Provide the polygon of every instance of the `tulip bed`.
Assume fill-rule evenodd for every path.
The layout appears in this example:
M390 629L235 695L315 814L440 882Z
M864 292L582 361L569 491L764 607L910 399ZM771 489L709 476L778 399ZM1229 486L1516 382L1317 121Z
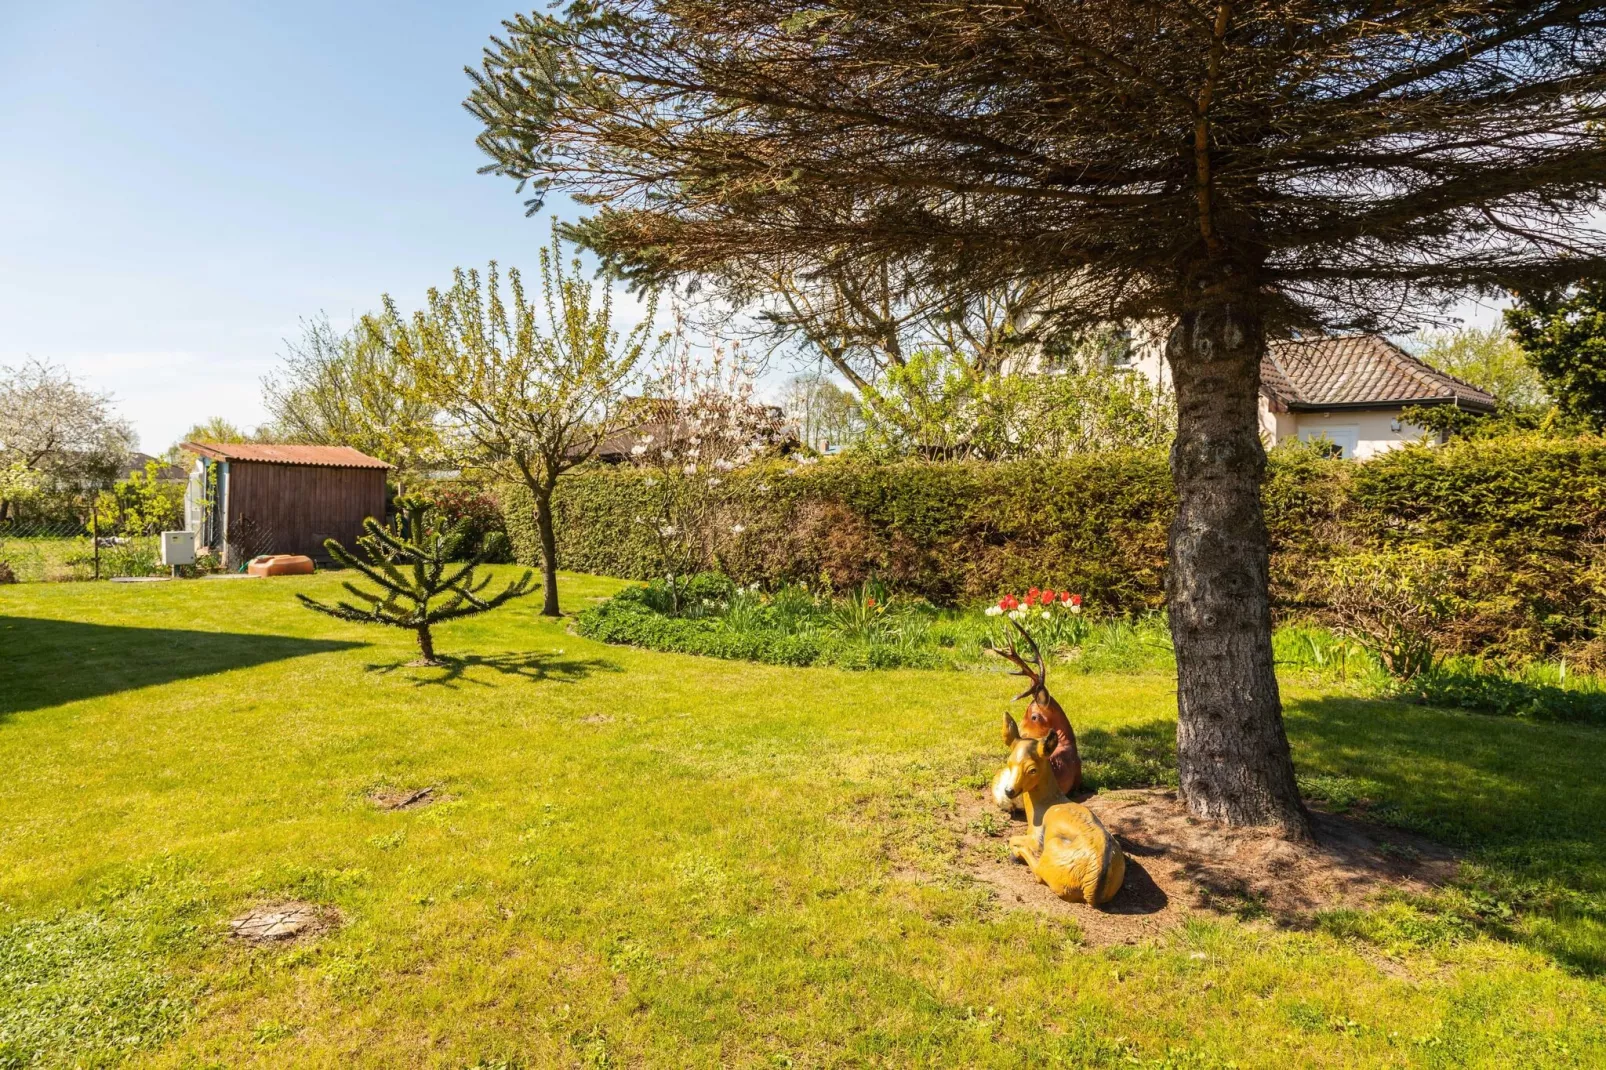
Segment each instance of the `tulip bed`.
M851 669L963 668L987 661L987 649L1012 640L1012 621L1028 631L1048 657L1083 672L1164 669L1172 664L1166 624L1160 615L1098 619L1084 611L1082 596L1032 587L1024 596L1006 595L983 611L940 609L921 599L893 596L881 584L869 583L839 595L815 593L796 585L767 591L741 586L720 574L706 573L680 580L660 580L632 586L580 615L576 629L587 638L663 651L799 666L828 665Z

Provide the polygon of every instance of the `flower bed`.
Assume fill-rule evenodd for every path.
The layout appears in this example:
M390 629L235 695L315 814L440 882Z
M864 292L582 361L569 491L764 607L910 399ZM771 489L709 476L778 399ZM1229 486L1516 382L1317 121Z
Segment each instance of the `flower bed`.
M1170 667L1172 660L1163 620L1157 617L1089 619L1080 596L1032 588L1023 598L1008 594L984 611L940 609L923 600L895 597L873 581L843 595L817 594L795 585L768 592L710 573L679 580L664 579L629 589L580 615L578 631L589 638L659 650L790 665L824 664L857 669L912 668L963 668L991 662L986 649L1006 639L1002 616L1025 627L1049 657L1084 670L1133 670Z

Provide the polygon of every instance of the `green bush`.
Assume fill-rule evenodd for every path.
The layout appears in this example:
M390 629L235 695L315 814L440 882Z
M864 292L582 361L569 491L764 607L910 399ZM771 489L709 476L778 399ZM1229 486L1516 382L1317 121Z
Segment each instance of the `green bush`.
M728 476L720 565L741 583L848 591L875 577L895 592L946 606L973 605L1034 583L1078 590L1119 616L1161 609L1167 533L1173 506L1166 456L1160 451L1126 451L1049 462L869 464L845 460L757 467ZM1606 612L1606 438L1564 439L1516 436L1399 450L1360 464L1323 458L1308 448L1272 450L1263 494L1272 552L1272 594L1281 614L1331 621L1322 584L1351 555L1454 550L1480 557L1483 581L1432 627L1437 651L1488 653L1514 659L1562 653L1592 672L1606 669L1606 642L1599 629ZM645 518L656 515L650 474L597 468L574 473L559 486L556 503L560 561L565 568L643 580L665 574ZM500 495L516 560L533 565L539 556L528 495L515 487Z

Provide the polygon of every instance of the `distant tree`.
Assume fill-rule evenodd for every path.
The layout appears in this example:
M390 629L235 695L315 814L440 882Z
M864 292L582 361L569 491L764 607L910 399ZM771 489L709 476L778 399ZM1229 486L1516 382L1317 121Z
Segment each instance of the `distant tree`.
M947 350L919 351L864 392L862 446L877 455L1002 461L1029 457L1060 458L1102 450L1160 447L1170 440L1175 428L1175 409L1170 395L1146 377L1110 367L1096 337L1083 349L1060 350L1052 359L1051 370L983 374Z
M13 491L0 493L0 520L13 514L19 501L57 490L87 489L109 484L135 446L133 427L115 415L111 395L87 389L60 367L32 359L17 367L0 367L0 469L9 473L0 485Z
M372 340L391 349L422 401L441 412L443 450L464 468L485 471L503 481L525 485L533 495L545 577L543 615L559 616L553 494L561 476L592 457L603 440L621 427L628 409L625 393L643 359L653 348L652 324L657 298L649 294L643 320L623 335L614 327L612 290L583 280L578 258L566 264L555 232L550 246L540 252L541 305L527 299L518 271L508 271L508 294L503 294L499 269L493 261L483 281L477 271L456 270L450 290L428 292L427 307L407 320L387 294L384 313L371 322Z
M797 375L786 384L780 399L783 410L796 427L802 444L816 450L844 447L857 440L863 429L863 418L859 396L821 375Z
M342 586L359 604L343 601L330 606L301 593L296 596L306 607L346 621L380 624L414 631L418 641L421 665L441 665L433 647L433 625L487 612L533 591L529 571L494 595L482 596L493 578L488 575L476 581L475 572L494 547L487 546L465 560L459 560L470 533L468 524L462 522L442 531L426 501L404 497L397 502L397 514L388 528L371 517L364 520L365 533L352 551L330 538L324 545L337 562L361 574L379 588L378 592L366 591L347 580Z
M1391 329L1473 288L1531 288L1606 266L1606 242L1594 222L1606 181L1606 8L1572 0L1425 0L1379 3L1356 0L1052 0L1030 4L601 0L512 19L487 51L470 100L495 172L599 206L573 233L641 284L784 269L803 279L845 256L850 280L881 269L975 297L1007 287L1045 286L1057 329L1120 321L1174 324L1166 343L1179 416L1171 458L1178 503L1170 547L1168 606L1178 663L1180 792L1196 816L1309 834L1284 731L1270 639L1267 536L1260 503L1259 370L1268 338L1300 329Z
M127 478L116 482L111 489L99 492L95 500L94 506L99 532L106 533L146 534L181 527L184 519L184 486L161 480L162 462L153 459L147 461L143 469L131 472Z
M393 464L401 474L413 471L440 459L437 410L411 380L408 366L397 359L395 347L383 341L384 320L367 317L348 331L335 331L325 314L303 322L301 338L286 342L287 351L280 371L263 379L264 398L276 432L284 441L349 446Z
M1568 286L1524 292L1518 305L1506 312L1506 323L1563 414L1581 420L1596 430L1606 425L1606 274Z
M180 441L188 441L214 443L245 443L269 439L272 433L264 434L265 429L259 428L255 431L247 431L224 417L214 416L193 425L185 432Z
M1416 338L1419 356L1429 364L1491 394L1505 408L1527 409L1541 407L1550 403L1542 380L1522 349L1504 326L1485 329L1469 328L1424 333Z

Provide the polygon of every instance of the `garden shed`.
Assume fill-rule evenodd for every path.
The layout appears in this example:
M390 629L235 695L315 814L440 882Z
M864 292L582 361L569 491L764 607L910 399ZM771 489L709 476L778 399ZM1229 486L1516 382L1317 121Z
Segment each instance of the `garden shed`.
M260 554L302 554L319 559L328 558L323 542L331 537L349 545L361 534L363 520L370 516L383 520L386 508L386 478L390 465L350 447L251 443L185 443L182 448L197 457L186 494L186 525L196 533L197 549L217 552L231 569Z

